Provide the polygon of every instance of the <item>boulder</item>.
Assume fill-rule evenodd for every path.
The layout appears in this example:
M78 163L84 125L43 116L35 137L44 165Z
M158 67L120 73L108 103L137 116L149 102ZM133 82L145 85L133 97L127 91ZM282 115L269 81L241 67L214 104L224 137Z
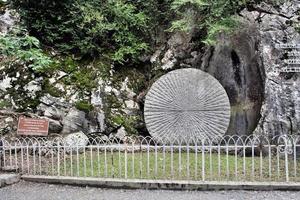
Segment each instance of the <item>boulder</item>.
M123 126L119 128L116 133L111 134L109 138L118 142L123 141L126 139L127 133L124 127Z
M52 119L57 120L59 120L63 118L63 114L64 114L62 110L57 108L57 107L52 106L50 107L46 107L44 110L44 116L45 116Z
M105 115L103 111L98 109L94 110L96 111L92 111L87 114L88 133L100 133L104 132L106 128L105 119Z
M48 94L44 95L44 96L40 98L40 102L45 105L50 106L54 106L59 109L66 108L70 108L72 105L68 102L62 98L60 98L54 97Z
M62 121L63 127L62 133L71 133L77 131L89 132L88 131L88 122L86 118L86 113L75 108L71 108L67 114L68 115L64 116Z
M28 95L32 97L36 97L37 93L42 90L41 86L41 82L43 78L41 77L39 78L31 81L24 86L24 90L26 91Z
M78 147L78 151L80 151L80 152L88 145L89 141L89 139L83 132L79 131L80 132L76 132L69 134L62 139L62 143L67 149L67 151L77 151L77 147Z
M49 133L60 133L62 131L63 127L62 123L59 121L51 119L48 118L49 122Z
M229 36L224 34L219 36L217 46L208 48L201 60L202 60L201 69L214 76L224 87L229 97L231 106L231 116L230 123L227 134L234 135L250 135L255 129L260 119L260 112L264 96L264 70L261 64L261 58L257 53L257 44L259 40L258 27L244 20L244 28L241 29L233 35Z
M64 110L62 109L60 109L54 105L50 106L46 105L42 103L40 104L39 104L37 108L37 113L38 111L39 115L44 116L51 119L57 120L61 120L63 118L64 114Z

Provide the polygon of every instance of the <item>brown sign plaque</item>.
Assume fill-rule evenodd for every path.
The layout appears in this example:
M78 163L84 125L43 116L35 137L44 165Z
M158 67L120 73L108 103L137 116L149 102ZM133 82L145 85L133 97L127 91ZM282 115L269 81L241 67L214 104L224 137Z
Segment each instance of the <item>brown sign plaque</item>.
M17 134L20 135L24 135L43 136L47 136L48 134L49 125L49 121L44 119L37 119L21 117L19 118Z

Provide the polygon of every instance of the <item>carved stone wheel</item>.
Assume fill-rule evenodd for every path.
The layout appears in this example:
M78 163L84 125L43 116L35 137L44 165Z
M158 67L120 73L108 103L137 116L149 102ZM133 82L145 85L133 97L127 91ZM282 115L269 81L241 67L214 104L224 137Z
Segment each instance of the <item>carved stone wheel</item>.
M165 140L174 141L174 139L184 140L188 140L208 138L212 139L225 134L227 130L230 120L230 104L229 99L225 90L217 80L209 74L197 69L187 68L172 71L158 79L152 86L147 94L145 102L144 115L147 128L153 138L160 140Z

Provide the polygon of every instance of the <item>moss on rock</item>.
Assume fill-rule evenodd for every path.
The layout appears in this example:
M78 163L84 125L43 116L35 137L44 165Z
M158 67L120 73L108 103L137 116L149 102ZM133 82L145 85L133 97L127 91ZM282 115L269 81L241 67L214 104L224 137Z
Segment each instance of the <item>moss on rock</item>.
M81 101L76 102L75 107L79 110L86 112L92 111L93 110L93 106L90 102L83 100Z

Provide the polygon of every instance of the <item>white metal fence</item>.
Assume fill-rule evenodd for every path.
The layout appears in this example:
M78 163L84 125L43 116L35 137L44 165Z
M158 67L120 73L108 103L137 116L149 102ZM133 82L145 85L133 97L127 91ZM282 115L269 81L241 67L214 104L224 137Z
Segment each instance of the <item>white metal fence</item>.
M39 138L35 137L13 138L2 138L0 145L1 156L0 169L14 169L22 174L33 175L65 176L111 178L136 179L162 179L185 180L213 181L217 180L226 181L300 181L300 163L299 140L300 136L281 136L270 138L263 136L250 136L246 137L234 136L225 136L221 138L197 139L187 141L179 140L175 138L161 141L155 140L148 137L132 137L121 139L116 138L104 139L99 137L90 138L87 145L72 144L66 144L62 138Z

